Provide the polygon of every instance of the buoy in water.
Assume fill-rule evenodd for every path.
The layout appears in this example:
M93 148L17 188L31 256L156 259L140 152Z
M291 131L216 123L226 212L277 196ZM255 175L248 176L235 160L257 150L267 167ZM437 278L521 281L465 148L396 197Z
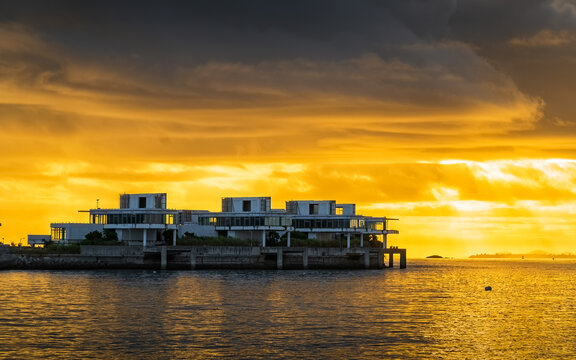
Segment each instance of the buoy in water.
M485 289L485 291L492 291L492 287L490 286L486 286Z

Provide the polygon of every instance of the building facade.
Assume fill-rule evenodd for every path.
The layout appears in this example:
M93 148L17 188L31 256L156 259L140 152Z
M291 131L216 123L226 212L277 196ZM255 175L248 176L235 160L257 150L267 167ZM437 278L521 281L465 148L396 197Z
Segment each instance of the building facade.
M397 230L389 229L389 221L397 219L356 215L355 204L339 204L332 200L315 201L309 200L287 201L284 209L271 209L271 197L223 197L220 213L200 210L173 210L167 208L167 195L163 193L150 193L148 194L120 194L120 207L116 209L92 209L88 211L90 219L88 223L51 223L51 240L55 242L70 243L77 243L83 240L87 234L93 231L115 230L119 241L129 245L153 246L162 245L176 245L177 239L187 233L197 236L220 236L254 240L256 244L266 247L269 236L274 233L287 239L287 247L291 247L291 236L293 232L306 235L307 239L328 240L345 237L347 247L351 246L351 237L360 238L360 246L364 245L364 235L375 235L382 239L383 247L387 247L387 235L398 234Z

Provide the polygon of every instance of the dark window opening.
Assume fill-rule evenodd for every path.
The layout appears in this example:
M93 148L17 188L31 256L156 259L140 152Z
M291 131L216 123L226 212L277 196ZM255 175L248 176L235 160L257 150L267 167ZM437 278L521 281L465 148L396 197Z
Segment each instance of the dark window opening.
M243 211L246 212L250 212L251 210L251 201L249 200L244 200L243 203Z
M144 197L139 197L139 208L146 208L146 198Z
M317 204L309 204L309 214L312 215L317 215L318 213L318 209L319 205Z

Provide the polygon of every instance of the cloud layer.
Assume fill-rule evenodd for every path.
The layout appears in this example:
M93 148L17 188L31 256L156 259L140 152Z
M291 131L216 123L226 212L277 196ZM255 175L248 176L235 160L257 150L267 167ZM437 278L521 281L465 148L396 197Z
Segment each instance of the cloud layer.
M517 219L560 218L573 215L576 201L573 189L576 120L573 111L576 5L573 1L550 0L496 1L335 1L220 1L99 3L25 1L0 4L0 152L4 155L0 170L0 214L7 237L20 237L21 231L40 231L51 220L90 206L96 197L116 207L116 194L126 191L168 191L176 207L213 208L222 195L270 195L281 201L297 198L333 198L342 202L357 202L365 211L411 218L434 216L437 229L414 218L410 221L430 230L414 235L417 244L427 244L447 223L457 228L450 241L455 245L468 229L486 229L473 219L460 226L455 220L474 216L510 219L511 232L522 231L534 247L546 234L517 223ZM572 224L556 224L555 235L573 231ZM31 211L38 216L33 224L20 219ZM483 234L484 245L496 246Z

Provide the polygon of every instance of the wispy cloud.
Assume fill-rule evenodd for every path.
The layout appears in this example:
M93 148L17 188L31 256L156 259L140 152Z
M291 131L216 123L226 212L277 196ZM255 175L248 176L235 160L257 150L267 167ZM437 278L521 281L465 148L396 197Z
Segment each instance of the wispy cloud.
M551 47L564 46L576 42L576 35L574 32L564 31L554 31L547 29L545 29L530 37L524 38L515 38L510 40L509 43L512 45L530 47Z

